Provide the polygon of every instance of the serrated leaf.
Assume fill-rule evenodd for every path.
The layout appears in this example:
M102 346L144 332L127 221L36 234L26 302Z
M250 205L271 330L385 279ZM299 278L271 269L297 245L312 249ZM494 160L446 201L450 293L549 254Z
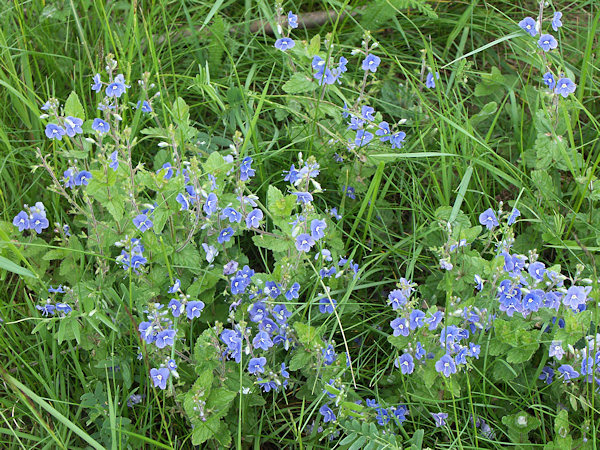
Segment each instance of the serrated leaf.
M296 371L302 368L307 367L310 362L312 358L311 354L303 350L297 350L292 357L289 363L289 371Z
M287 237L282 235L274 236L258 234L251 237L254 243L257 247L263 248L277 252L285 252L291 249L294 244Z
M84 109L82 105L76 92L72 91L66 101L64 106L64 110L65 116L70 116L82 119L83 121L85 118L85 114Z
M289 94L295 94L313 92L317 88L317 84L312 79L301 73L297 72L291 76L289 80L284 83L282 87L283 91Z

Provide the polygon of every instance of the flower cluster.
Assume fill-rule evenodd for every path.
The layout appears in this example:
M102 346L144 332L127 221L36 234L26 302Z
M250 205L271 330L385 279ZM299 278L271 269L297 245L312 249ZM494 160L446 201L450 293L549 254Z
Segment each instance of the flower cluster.
M287 36L277 39L274 46L278 49L285 52L295 46L295 41L290 38L289 35L292 29L298 28L298 16L291 11L289 11L287 17L287 25L288 27ZM278 23L278 31L280 35L282 32L282 28L281 23Z
M134 273L139 274L139 270L142 269L147 262L147 258L143 255L144 247L140 239L134 238L125 238L125 239L114 244L118 247L126 247L127 250L123 249L120 254L116 259L117 263L121 264L122 268L126 271L133 270Z
M30 229L39 234L50 225L46 215L46 211L42 202L37 202L34 206L29 207L28 205L24 205L24 210L20 211L13 219L13 225L18 228L19 232Z
M471 342L467 342L470 336L483 329L486 318L486 311L471 307L465 307L457 312L463 320L465 329L455 325L447 325L442 328L439 336L438 343L442 351L441 357L435 362L435 370L446 378L457 372L459 367L467 364L469 358L479 358L480 346ZM429 331L422 336L431 336L431 332L436 330L444 319L444 314L440 311L431 308L427 313L413 306L418 302L411 297L415 289L415 284L401 277L396 289L390 292L388 296L388 303L400 316L390 322L394 336L407 337L412 334L417 334L419 329L425 329ZM435 353L426 351L421 341L417 341L413 351L412 346L395 360L394 365L400 370L403 375L411 375L415 369L415 360L423 364L429 359L435 359Z
M43 316L53 316L57 313L60 313L61 317L65 317L67 315L72 311L72 307L64 301L57 301L53 299L48 298L44 303L36 305L36 309L40 311ZM57 288L49 287L48 292L55 295L58 294L64 294L71 291L69 288L61 285L60 284Z
M71 167L64 171L62 181L65 188L70 188L72 189L76 186L87 186L89 181L89 180L93 178L92 174L86 170L82 170L80 171L73 167Z
M570 78L563 76L556 76L549 68L543 76L543 81L549 89L555 93L560 95L565 98L576 90L576 84ZM524 18L518 25L532 37L534 37L541 32L541 26L542 18L540 14L540 18L537 21L530 17ZM558 47L558 42L555 37L550 34L541 34L537 43L540 49L544 52L548 52ZM556 33L562 25L562 12L555 12L551 21L552 28Z

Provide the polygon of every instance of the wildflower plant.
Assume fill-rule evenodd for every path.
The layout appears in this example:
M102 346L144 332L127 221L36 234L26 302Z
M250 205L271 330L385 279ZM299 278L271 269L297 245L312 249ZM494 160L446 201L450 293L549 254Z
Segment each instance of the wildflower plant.
M13 212L11 231L34 275L26 281L36 322L33 333L54 335L59 345L64 343L81 351L96 370L96 389L80 398L90 422L106 431L117 418L122 429L135 431L131 419L142 404L157 404L186 418L192 445L242 446L242 433L255 434L262 406L300 403L307 418L296 434L325 443L359 448L369 439L381 446L422 445L423 430L407 431L427 424L435 441L448 443L468 427L475 444L505 438L521 446L540 428L539 414L496 404L500 419L473 401L459 412L457 404L474 393L471 383L513 385L520 392L528 379L540 389L536 395L552 404L588 404L586 396L598 390L600 351L595 323L597 284L585 266L562 267L546 253L524 244L518 229L533 216L527 200L485 204L471 218L460 210L469 182L461 183L455 207L439 206L423 226L425 239L408 251L402 248L386 273L372 266L379 232L356 239L363 223L385 222L379 214L390 182L382 183L391 162L415 156L405 149L423 138L412 131L420 109L399 109L411 118L400 118L377 96L390 63L387 50L366 30L355 48L339 45L331 35L303 40L298 15L277 4L274 34L267 48L291 73L280 87L285 103L273 113L291 135L299 136L282 167L266 158L256 123L246 124L232 111L221 137L209 142L192 118L192 108L181 98L164 98L149 72L134 81L109 53L102 71L89 76L91 107L74 92L67 99L51 98L40 106L46 145L38 150L36 170L49 180L48 189L60 211L54 219L42 201ZM534 113L535 148L523 150L523 164L532 169L533 179L547 166L577 175L583 157L563 139L577 86L560 54L564 15L545 18L542 4L539 17L520 20L520 36L538 64L540 109ZM421 61L419 95L437 97L446 89L446 73L424 57ZM103 385L106 378L118 385L131 416L109 416L104 405L113 401ZM404 258L422 251L431 262L427 268L405 263ZM203 93L218 94L205 69L201 69ZM230 88L228 109L237 101L238 88ZM567 413L559 410L555 418L559 431ZM348 226L346 210L354 208L355 223ZM367 381L364 372L370 363L378 368ZM266 87L255 115L259 116L268 91ZM556 431L556 443L566 438Z

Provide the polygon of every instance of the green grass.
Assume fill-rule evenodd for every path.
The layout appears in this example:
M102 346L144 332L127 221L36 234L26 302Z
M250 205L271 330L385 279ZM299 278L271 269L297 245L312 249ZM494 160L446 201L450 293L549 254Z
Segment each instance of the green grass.
M438 18L428 17L414 9L387 10L372 22L370 30L380 44L380 55L388 55L375 84L366 87L372 105L396 121L406 117L407 142L402 158L366 174L355 203L345 199L340 208L347 252L361 261L362 277L344 299L362 307L353 324L343 324L347 336L363 338L355 374L359 388L377 398L376 381L383 381L390 369L389 346L378 326L386 327L390 316L382 307L381 290L402 276L424 281L438 262L428 250L436 210L441 206L457 207L475 221L480 212L500 201L519 199L529 227L536 230L515 244L521 249L532 241L547 258L568 268L579 262L594 267L599 247L600 223L595 216L586 183L573 183L579 176L591 181L600 164L597 38L600 16L597 1L562 2L559 6L569 20L559 46L579 85L575 96L582 107L578 115L564 116L567 142L583 154L583 166L564 169L562 189L541 192L524 161L537 136L530 117L539 105L529 86L538 84L532 51L518 35L516 23L526 15L536 16L534 2L480 1L470 2L430 2ZM256 20L272 21L273 7L269 1L139 1L137 10L125 1L90 0L47 2L14 0L0 10L0 220L10 223L23 204L44 201L54 222L62 222L67 210L57 196L46 190L49 180L35 156L37 147L58 165L54 147L44 136L39 108L50 96L64 100L73 89L90 109L93 102L90 90L91 77L103 67L105 55L114 53L127 80L136 80L148 71L166 99L185 98L196 126L213 138L231 138L235 130L243 131L243 151L258 160L256 184L263 195L298 151L321 156L317 141L329 132L323 125L288 107L288 96L279 89L293 70L272 47L273 37L261 31L252 34L249 23ZM38 316L23 277L0 269L0 314L5 323L0 326L0 446L11 448L102 448L93 440L80 399L83 394L94 392L96 379L103 380L110 402L101 413L108 417L114 446L119 441L116 420L126 409L127 394L105 368L97 368L72 345L59 345L49 331L32 334ZM465 395L442 407L455 414L455 427L448 430L449 441L437 445L462 448L503 448L503 444L474 434L467 417L478 409L502 439L503 425L495 410L506 403L531 412L542 422L542 436L551 436L556 411L541 402L535 379L517 381L512 392L498 390L485 371L473 373ZM129 414L135 433L126 432L133 447L189 446L189 425L171 401L142 385L149 406ZM245 445L302 446L302 432L317 414L313 406L291 402L269 402L260 413L260 426L244 438ZM359 13L318 28L296 32L303 40L330 32L335 54L347 54L361 42L365 22ZM302 1L285 8L305 12L327 9L353 11L370 2L342 2ZM422 89L422 49L426 64L442 72L442 88L432 95ZM504 77L503 86L493 95L481 96L475 87L496 66ZM3 238L0 244L2 255L28 268L28 262ZM134 152L134 159L151 164L152 148L143 140ZM359 76L346 77L354 82L339 86L340 97L355 98ZM275 119L279 109L306 120L304 127ZM411 429L431 427L424 414L413 414L409 420ZM475 124L473 117L493 100L499 108ZM325 200L334 205L335 180L324 180ZM317 110L331 104L317 97L302 99ZM104 344L116 350L123 343L110 331ZM591 405L585 416L595 425L597 406ZM414 412L431 409L418 402L408 405ZM196 77L200 72L204 78L209 67L211 85ZM10 225L0 225L0 230L10 234ZM131 340L128 351L136 352Z

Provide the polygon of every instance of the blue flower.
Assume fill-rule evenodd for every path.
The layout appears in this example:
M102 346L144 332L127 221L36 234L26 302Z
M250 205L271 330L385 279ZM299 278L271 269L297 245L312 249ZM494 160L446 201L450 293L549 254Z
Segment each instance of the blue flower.
M170 371L174 371L177 369L177 365L175 360L171 359L170 358L167 362L167 367Z
M562 342L560 341L552 341L552 342L549 347L549 357L554 357L558 360L561 360L565 353L564 349L562 347Z
M205 243L202 243L202 247L206 254L206 261L211 265L215 258L219 253L218 250L213 246Z
M253 345L255 349L259 348L265 350L265 351L269 349L269 348L273 346L273 343L268 332L264 331L259 331L253 340Z
M99 92L102 88L101 76L98 72L93 78L93 83L91 87L92 90L96 92Z
M565 98L570 94L575 92L576 88L576 84L568 78L560 78L556 84L555 92L561 95Z
M572 379L577 378L581 375L570 365L561 365L558 369L559 374L560 374L565 382L568 382Z
M377 408L376 411L376 419L379 425L382 426L386 425L389 421L390 419L387 409L381 408Z
M294 192L291 194L296 195L297 199L297 203L307 204L313 201L313 195L308 192Z
M109 123L99 118L95 118L93 121L92 125L92 129L99 133L101 135L109 132L110 131L110 127Z
M227 219L232 223L237 223L241 222L242 218L242 215L238 211L231 207L227 207L222 210L221 215L221 219Z
M366 71L370 71L374 73L376 72L379 65L381 61L379 57L372 54L368 54L362 63L362 69Z
M491 208L488 208L487 210L480 214L479 219L480 224L485 226L488 230L492 230L495 227L499 225L499 223L494 212Z
M324 423L336 421L336 417L334 413L328 405L322 405L320 409L319 410L320 413L323 417L323 421Z
M291 301L292 299L300 297L299 296L299 294L300 284L296 282L284 293L286 299Z
M172 315L175 317L179 317L183 311L183 307L182 303L178 300L174 298L172 299L171 299L168 305L168 307L171 311Z
M447 413L440 412L438 413L431 413L431 414L435 421L435 426L438 427L442 427L446 425L445 420L445 419L449 418Z
M562 16L562 12L558 12L558 11L554 13L553 18L551 23L554 31L557 32L559 27L560 28L563 25L561 20Z
M264 367L266 363L266 358L264 357L260 357L256 358L251 358L248 364L248 369L249 373L253 374L260 373L264 373Z
M435 78L433 72L429 72L426 77L426 84L425 82L426 87L431 89L434 88L435 88L436 84L435 83L435 79L439 79L440 77L438 72L435 73Z
M48 292L51 293L65 293L65 291L62 285L59 285L57 288L53 288L52 284L48 289Z
M177 197L176 195L176 200L181 206L180 211L187 210L189 209L189 204L188 197L182 194L183 193L178 193Z
M513 208L513 209L507 220L507 224L510 226L514 224L517 218L521 215L520 211L516 208Z
M197 300L199 301L191 301L186 304L186 310L187 318L191 320L192 319L196 317L200 317L201 313L205 306L204 302Z
M418 343L417 341L416 347L415 356L417 360L421 360L426 354L426 350L423 347L420 341Z
M546 271L545 265L541 262L534 262L529 265L528 270L529 274L536 280L538 281L542 281L545 273Z
M399 336L401 335L405 337L409 335L410 327L408 322L406 318L397 318L390 322L390 326L392 327L394 336Z
M226 242L229 242L234 233L234 231L231 227L227 227L220 232L218 237L217 239L218 243L222 244Z
M168 368L161 368L157 369L153 367L150 372L150 376L154 383L154 387L158 387L163 390L166 389L166 384L168 379L170 375L170 372Z
M384 121L382 121L378 126L378 128L375 134L380 137L380 141L383 142L389 141L391 132L390 127L388 122Z
M142 101L138 101L136 107L137 108L139 109L141 104L141 108L142 112L147 113L148 113L152 112L152 108L148 101L144 100L142 103Z
M437 311L430 317L425 319L425 322L428 326L429 330L435 330L441 322L443 318L443 314L441 311Z
M331 365L336 360L337 356L332 345L330 344L329 343L327 347L322 349L322 355L324 359L324 364L327 365Z
M53 139L62 140L62 135L63 137L66 133L66 132L64 128L58 125L51 123L50 123L46 126L45 130L45 134L49 139Z
M554 370L550 367L549 366L545 366L542 370L538 378L539 379L544 381L548 384L552 384L554 374Z
M398 131L400 132L395 133L391 136L390 140L392 144L392 149L398 149L403 147L403 144L406 137L406 133L402 131Z
M279 328L275 322L270 319L266 318L259 323L259 330L267 332L269 335L273 335L279 331Z
M319 310L320 312L326 314L324 313L330 314L334 312L335 307L337 303L335 299L331 299L331 301L328 297L324 297L319 300Z
M292 11L289 11L288 14L287 18L289 27L293 29L297 28L298 26L298 17L297 15L292 13Z
M481 346L479 345L477 345L471 342L470 344L469 342L469 350L468 355L477 359L479 359L479 357L481 350Z
M274 46L278 49L282 51L287 51L287 50L292 48L295 46L295 42L291 39L287 37L277 39Z
M543 75L543 80L544 84L546 84L550 90L554 90L555 86L556 86L556 82L552 73L548 72Z
M370 143L374 136L373 134L367 131L360 129L357 132L356 137L354 142L357 147L364 146L368 145Z
M549 34L543 34L538 41L538 44L540 48L546 52L551 51L549 50L553 49L557 48L558 44L557 40L551 35Z
M38 235L43 231L41 230L48 228L49 222L45 216L39 213L34 213L29 220L29 229L33 229Z
M251 164L253 163L253 159L250 157L245 157L242 161L241 165L240 166L240 180L243 181L247 181L247 180L255 175L255 171L256 170L252 169ZM253 205L251 206L255 206L257 205Z
M155 339L155 331L152 322L147 321L143 321L138 325L138 330L142 339L149 344L153 343Z
M169 180L173 175L173 169L171 163L167 162L162 165L162 166L156 173L158 174L162 172L164 172L163 179L165 180Z
M169 293L175 293L179 291L181 286L181 283L179 279L176 279L173 285L174 286L169 287L168 292Z
M480 291L483 289L483 281L480 275L477 274L474 276L474 280L476 284L476 288L479 292Z
M64 315L68 315L72 310L72 308L70 305L61 302L56 304L56 310L60 312Z
M36 310L37 308L41 312L43 316L54 315L55 313L55 305L51 303L50 304L48 299L48 302L42 305L36 305Z
M361 111L361 115L363 119L370 121L374 121L375 119L373 115L374 111L375 112L374 108L366 105L363 105Z
M397 422L401 424L406 421L406 414L408 414L408 410L406 406L404 405L398 405L398 407L392 407L392 411Z
M297 250L301 252L309 252L311 248L315 245L315 241L314 240L309 234L304 233L297 236L295 243Z
M409 319L409 325L411 330L414 330L423 326L424 324L425 313L424 312L417 309L416 309L411 312Z
M218 201L217 197L214 193L210 193L207 197L206 201L203 208L208 217L209 216L213 214L213 213L217 211Z
M533 37L537 35L536 21L533 18L529 17L525 17L520 23L519 21L519 25L522 29Z
M105 92L107 97L113 97L120 98L122 95L126 90L126 85L123 83L118 81L114 81L107 86Z
M324 220L315 219L311 221L310 230L311 228L311 235L313 239L318 240L324 237L325 234L323 230L328 226Z
M585 304L587 300L587 295L586 288L579 286L571 286L567 291L562 301L563 304L575 310L581 305Z
M13 222L12 222L14 226L18 227L20 233L24 230L29 229L29 217L25 211L21 211L14 217Z
M279 324L282 325L286 323L288 318L293 314L289 311L288 311L285 305L279 304L281 305L277 305L273 308L272 315Z
M399 289L395 289L389 293L388 298L388 303L392 306L393 310L397 310L403 306L407 303L407 298L404 290Z
M119 166L118 155L118 151L116 150L112 152L110 156L110 160L109 167L114 171L116 171L117 170Z
M258 302L251 305L248 310L249 316L251 321L255 322L259 322L266 318L267 313L266 311L266 307L263 302Z
M81 126L83 124L83 120L72 116L69 116L64 119L66 133L69 137L73 137L77 134L83 133Z
M262 220L264 216L262 210L258 209L253 209L248 215L246 218L246 224L248 229L255 228L259 228L260 226L260 220Z
M294 164L292 164L289 170L290 171L284 171L283 173L285 174L284 181L288 181L293 184L294 183L299 179L300 179L299 173L295 168Z
M526 311L534 312L538 311L542 304L543 299L545 295L544 291L539 289L535 289L526 294L523 300L523 306Z
M144 214L140 214L133 219L133 223L142 233L153 227L153 222Z
M164 348L166 346L173 346L174 340L176 334L175 330L170 329L168 330L164 330L160 332L156 335L155 345L160 349Z
M401 373L405 375L413 373L415 365L414 364L413 357L409 353L405 353L397 358L395 362L395 366L401 370Z
M440 358L435 364L435 368L437 372L442 374L446 377L450 377L450 375L456 373L457 371L456 365L453 358L450 355L446 354Z
M352 116L347 129L351 129L356 131L362 128L365 122L365 121L358 117L354 116Z
M81 185L86 186L88 185L88 180L92 179L93 178L92 174L88 171L82 170L84 171L79 171L75 177L74 181L74 185L79 186Z

